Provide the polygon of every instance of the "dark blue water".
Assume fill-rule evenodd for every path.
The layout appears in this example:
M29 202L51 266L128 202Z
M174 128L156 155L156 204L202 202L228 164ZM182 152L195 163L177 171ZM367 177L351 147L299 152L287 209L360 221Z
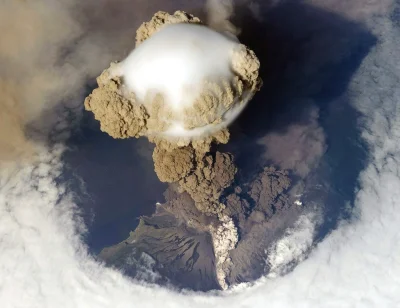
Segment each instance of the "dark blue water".
M142 215L151 215L155 208L155 203L163 200L162 194L166 186L160 183L154 172L151 156L153 147L145 140L115 140L106 134L100 131L98 123L94 121L91 114L86 112L79 130L69 141L71 148L64 156L66 167L64 174L76 194L76 202L81 209L89 231L86 237L86 242L91 250L96 253L106 246L116 244L129 236L129 232L135 229L138 223L138 217Z

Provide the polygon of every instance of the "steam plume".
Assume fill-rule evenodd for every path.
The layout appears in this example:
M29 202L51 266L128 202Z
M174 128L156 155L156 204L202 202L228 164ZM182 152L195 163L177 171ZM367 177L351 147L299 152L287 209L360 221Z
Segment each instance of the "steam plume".
M234 5L232 0L208 0L206 4L207 14L208 19L207 20L208 25L214 29L218 31L225 31L233 34L234 35L238 35L240 31L230 20L234 13Z

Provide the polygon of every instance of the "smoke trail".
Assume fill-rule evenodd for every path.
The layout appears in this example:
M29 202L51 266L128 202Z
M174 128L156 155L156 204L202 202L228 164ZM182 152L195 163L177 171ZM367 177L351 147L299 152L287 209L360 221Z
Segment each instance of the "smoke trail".
M61 102L70 106L80 108L80 99L83 95L82 91L87 79L98 74L102 67L109 63L115 50L127 45L126 41L113 33L115 27L123 34L125 29L130 28L133 21L120 20L118 24L112 23L109 30L101 33L94 29L100 22L105 23L102 8L107 1L87 1L83 4L68 0L56 1L49 0L31 1L21 1L5 0L0 3L0 28L2 35L0 44L0 163L15 161L22 158L33 159L36 143L45 141L56 117L54 111ZM80 15L91 6L91 14ZM33 138L32 125L35 131L42 131ZM119 0L108 9L121 4ZM125 10L129 4L124 4Z
M0 10L0 27L2 34L2 38L0 42L0 138L0 160L12 160L18 157L29 155L33 151L32 143L25 134L25 125L38 116L49 104L52 94L60 89L63 76L65 76L64 69L55 67L60 46L74 38L79 31L75 24L61 8L62 4L55 4L44 1L34 3L22 1L3 1Z
M234 15L234 5L232 0L207 0L206 6L207 14L207 24L212 28L218 31L223 32L229 32L236 36L241 31L234 24L230 22L230 18Z

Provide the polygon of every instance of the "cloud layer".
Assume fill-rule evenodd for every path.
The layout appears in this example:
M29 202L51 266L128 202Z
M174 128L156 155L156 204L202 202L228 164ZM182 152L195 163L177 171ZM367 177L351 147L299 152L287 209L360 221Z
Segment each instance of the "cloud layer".
M89 256L81 238L86 229L79 218L79 211L73 203L73 193L59 180L62 170L63 145L41 146L35 145L35 163L10 166L1 170L0 188L0 302L2 307L158 307L203 307L210 305L217 307L335 307L395 307L400 305L400 238L398 232L400 221L399 201L400 187L400 113L398 56L400 29L387 17L369 17L368 26L380 40L364 60L350 83L348 94L351 102L361 115L359 125L369 150L369 160L365 169L360 175L352 219L341 223L339 227L317 246L309 256L290 273L283 277L262 279L252 286L241 286L223 295L183 293L141 283L127 279L121 274L98 263ZM66 126L61 113L54 121L60 127ZM298 240L291 232L285 242ZM305 224L300 224L303 234L307 234Z

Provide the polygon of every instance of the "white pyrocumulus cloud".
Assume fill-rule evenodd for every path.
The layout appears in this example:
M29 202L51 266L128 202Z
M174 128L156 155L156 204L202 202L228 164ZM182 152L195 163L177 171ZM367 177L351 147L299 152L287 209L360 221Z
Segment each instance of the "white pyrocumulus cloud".
M201 90L200 85L205 78L221 77L230 80L234 76L231 70L231 57L233 50L238 43L204 26L187 24L168 25L167 27L142 43L123 61L121 69L127 87L134 92L139 101L144 102L148 90L155 89L163 93L167 102L177 109L181 109L184 105L192 102ZM193 99L187 99L185 95L192 94Z
M349 95L354 106L361 112L363 137L369 146L369 163L360 175L360 189L357 193L353 221L344 222L321 243L316 248L307 259L286 276L273 279L262 279L252 286L238 288L220 296L213 294L179 293L151 285L144 285L126 278L114 270L106 268L88 255L80 235L85 231L67 186L56 180L61 173L63 146L59 145L38 149L38 164L0 170L0 305L5 308L26 307L167 307L321 307L386 307L391 308L400 306L400 236L398 230L400 223L400 92L398 86L400 79L399 65L400 29L387 17L375 17L370 20L370 27L379 38L379 42L364 60L350 84Z
M166 121L172 126L162 134L169 136L196 136L212 134L228 126L244 108L252 95L246 95L243 104L239 104L239 97L229 110L220 102L215 114L221 118L221 123L214 123L201 126L190 129L186 129L184 124L185 108L192 106L203 90L205 80L219 84L223 81L232 82L235 76L232 70L232 58L235 50L239 49L240 45L236 37L228 37L205 26L193 24L181 23L173 25L169 25L143 42L119 65L113 70L111 74L121 75L128 90L133 92L138 102L149 105L149 96L155 96L161 92L170 111L174 115L173 120Z

